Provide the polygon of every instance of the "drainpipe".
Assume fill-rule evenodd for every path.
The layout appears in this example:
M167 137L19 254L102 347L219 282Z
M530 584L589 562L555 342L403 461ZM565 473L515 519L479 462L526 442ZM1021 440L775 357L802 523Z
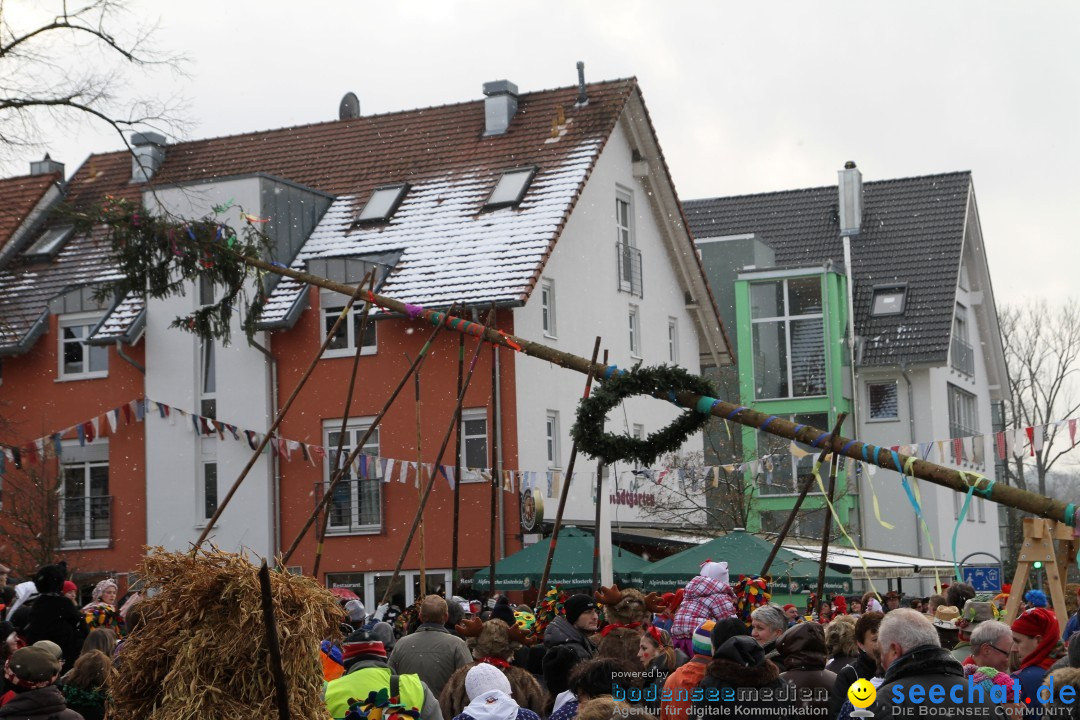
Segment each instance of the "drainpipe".
M124 353L122 346L122 341L118 340L117 339L115 348L119 357L138 370L141 374L145 375L146 373L145 367L140 364L132 358Z
M907 387L907 402L909 421L909 444L916 444L915 434L914 405L913 385L907 373L908 366L906 361L900 364L900 371ZM916 518L915 531L917 549L917 553L921 557L923 553L922 534L921 534L918 520ZM921 579L919 582L920 588L922 584Z
M268 453L267 459L270 464L271 490L271 522L272 526L271 543L272 541L271 556L276 557L281 546L279 512L280 463L273 453ZM267 417L272 418L276 416L277 402L277 361L268 349L253 340L249 340L250 344L262 353L268 360L270 367L270 372L268 378L269 389L268 396L269 407Z

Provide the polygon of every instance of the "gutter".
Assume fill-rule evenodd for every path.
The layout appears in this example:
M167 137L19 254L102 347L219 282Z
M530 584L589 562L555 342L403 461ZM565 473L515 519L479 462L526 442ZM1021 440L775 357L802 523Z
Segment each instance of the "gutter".
M141 374L145 375L146 371L145 367L123 352L123 342L118 339L115 343L116 351L119 357L139 371Z

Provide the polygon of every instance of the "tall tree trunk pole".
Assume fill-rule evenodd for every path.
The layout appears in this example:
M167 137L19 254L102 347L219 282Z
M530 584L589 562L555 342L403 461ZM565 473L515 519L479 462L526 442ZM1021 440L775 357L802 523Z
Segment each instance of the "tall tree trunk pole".
M452 542L452 566L451 589L450 595L456 594L459 584L459 538L460 516L461 480L461 468L465 465L462 461L462 446L461 429L459 425L455 438L455 462L457 469L454 486L453 515ZM462 390L465 354L465 334L459 334L458 353L457 380L456 393L460 396Z
M786 538L806 497L809 490L814 483L813 477L806 479L795 503L779 533L760 573L761 577L767 575L773 561ZM833 438L838 436L844 421L847 417L847 413L840 413L832 433ZM827 447L820 453L817 463L822 464L829 453L835 450L831 447Z
M421 518L437 477L437 468L441 463L452 434L460 425L461 409L475 370L478 358L483 347L482 341L475 350L464 382L462 391L458 396L456 405L447 432L444 437L438 453L434 471L430 477L425 488L411 526L403 544L395 569L382 599L379 604L387 604L394 585L399 576ZM494 309L488 314L487 323L490 324L494 318ZM448 324L453 327L453 319Z
M322 344L265 435L259 443L249 460L220 503L193 546L192 550L193 554L208 537L227 506L271 439L302 389L313 372L336 333L340 325L344 321L356 300L364 293L364 286L372 276L370 270L356 287L352 287L344 294L349 296L346 306L339 315L324 339Z
M421 389L419 369L414 375L417 453L418 481L417 485L418 501L422 498L422 488L426 481L424 465L422 461L422 436L421 413ZM425 536L424 520L421 514L418 532L419 536L419 584L421 597L426 597Z
M497 403L499 396L496 386L497 380L497 373L496 366L498 346L492 344L491 375L491 394L492 416L490 465L492 477L490 492L491 513L489 534L490 540L489 565L489 593L492 598L495 593L495 572L497 541L497 532L498 494L501 480L498 459L498 431L497 427L500 420L500 415ZM494 319L498 316L493 303L490 317Z
M543 599L557 544L563 515L573 477L573 473L577 454L577 442L572 444L571 452L557 510L544 568L539 586L539 598ZM600 349L601 339L598 335L595 340L590 366L595 366ZM588 398L590 393L594 375L591 370L587 375L583 398ZM594 528L594 534L598 535L600 527Z
M603 481L604 463L600 460L597 465L597 471L595 491L595 509L593 555L592 578L592 593L598 592L600 583L600 529L602 504L605 500L603 492ZM607 367L609 352L604 349L602 364Z
M826 564L833 519L831 511L826 506L824 526L817 581L817 597L819 604L824 598L824 587ZM836 452L835 440L832 444L833 452L830 464L829 481L827 493L828 504L830 507L834 499L835 487L839 464L839 457ZM839 433L839 429L843 421L843 413L837 421L837 430L833 435L834 439Z
M429 351L434 341L446 325L445 321L437 324L420 351L417 358L411 364L363 436L344 461L344 467L335 469L324 494L282 558L279 565L286 564L298 548L303 537L319 517L321 512L329 505L338 484L344 476L344 469L349 467L364 445L377 428L415 370Z
M734 423L758 429L773 435L819 447L830 434L825 431L714 398L704 397L688 391L677 390L674 394L677 404L685 408L695 408ZM944 467L916 457L897 453L898 466L889 448L876 446L838 436L835 441L841 447L839 454L893 471L904 472L910 466L910 475L964 494L978 476ZM608 369L584 358L453 317L449 323L452 329L481 337L486 342L497 344L584 374L601 375ZM1072 506L1061 501L1000 483L993 484L987 492L985 482L979 482L980 494L994 502L1042 517L1071 524L1074 518L1066 516L1066 509L1072 510ZM341 293L352 294L357 288L307 273L276 266L257 258L238 256L248 265ZM418 308L385 296L373 294L368 299L390 311L413 317L422 317L434 323L445 321L446 313ZM657 393L659 399L668 399L666 394Z
M348 384L337 445L334 457L340 458L348 430L348 425L363 346L363 340L369 319L371 303L365 303L361 318L360 329L354 336L356 346ZM324 515L321 527L317 532L317 546L312 571L312 578L318 579L326 533L328 528L329 514L329 509ZM374 274L369 272L368 292L372 291L374 287Z
M263 558L259 574L261 597L261 603L263 614L272 675L274 681L275 691L279 720L292 720L288 701L288 690L287 679L284 671L271 591L270 574L267 561Z

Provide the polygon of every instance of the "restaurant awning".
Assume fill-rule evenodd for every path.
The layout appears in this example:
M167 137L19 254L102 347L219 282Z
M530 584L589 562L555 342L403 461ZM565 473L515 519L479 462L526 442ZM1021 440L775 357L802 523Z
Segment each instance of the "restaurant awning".
M949 561L872 550L860 549L867 566L864 569L855 550L845 546L830 546L826 558L826 563L847 570L853 579L884 579L918 577L934 577L935 573L950 575L954 565ZM817 562L820 557L820 547L797 543L784 543L783 549L805 559Z
M594 541L592 533L572 526L561 528L547 586L582 587L590 586L592 582L593 554ZM495 566L495 589L500 590L525 590L538 586L545 564L549 545L547 541L534 544L497 562ZM615 547L613 551L614 582L621 586L630 585L634 573L647 567L649 563L637 555ZM472 580L473 589L488 590L490 571L486 566L475 573Z
M772 542L738 529L651 564L636 575L640 585L647 590L676 590L698 575L702 564L710 560L727 562L733 586L740 575L753 575L759 573L773 546ZM774 584L774 592L797 594L811 591L817 586L818 564L781 547L770 569ZM824 591L831 593L846 593L852 591L852 576L827 566Z

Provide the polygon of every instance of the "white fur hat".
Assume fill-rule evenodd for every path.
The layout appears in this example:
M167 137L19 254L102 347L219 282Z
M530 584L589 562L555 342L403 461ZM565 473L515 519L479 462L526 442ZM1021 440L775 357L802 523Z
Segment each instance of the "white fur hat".
M507 677L500 669L488 663L479 662L466 673L465 684L466 693L470 701L482 694L489 691L498 690L503 692L509 697L512 693L511 687Z
M702 566L699 574L715 581L725 584L729 584L728 562L718 562L706 561Z

